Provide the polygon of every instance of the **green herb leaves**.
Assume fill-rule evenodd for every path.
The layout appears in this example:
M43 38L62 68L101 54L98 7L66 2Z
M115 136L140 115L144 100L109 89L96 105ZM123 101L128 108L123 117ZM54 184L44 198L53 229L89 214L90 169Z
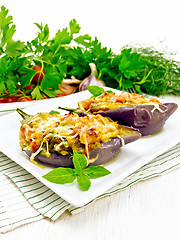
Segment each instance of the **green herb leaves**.
M110 62L106 62L103 67L100 71L100 77L105 81L106 85L121 90L134 90L136 87L136 82L140 80L139 79L138 77L140 73L144 71L145 68L147 63L138 52L134 52L133 53L131 48L127 48L129 49L123 49L120 53L113 56Z
M180 95L180 68L179 63L167 58L165 54L152 48L132 47L127 46L121 49L119 53L113 53L112 50L102 46L96 37L94 39L88 34L80 34L81 28L75 19L71 20L68 27L57 30L54 37L50 39L50 30L47 23L46 25L35 23L37 30L37 34L35 38L25 43L19 40L15 41L13 37L17 27L14 25L12 16L8 15L9 11L3 6L1 6L0 13L0 96L8 96L27 97L38 100L49 97L56 97L59 93L59 87L64 77L69 79L73 76L81 81L91 74L89 63L95 63L97 70L97 78L103 80L106 86L120 90L126 90L131 92L144 93L155 95L171 94ZM37 65L41 66L45 71L42 81L37 81L35 84L33 80L36 73L32 68ZM28 90L30 84L34 86Z
M71 183L75 180L76 176L74 169L68 168L58 167L60 168L57 168L51 171L42 177L44 178L51 182L59 184Z
M125 78L130 79L132 77L137 77L138 73L143 69L146 64L146 63L141 57L138 53L132 52L134 53L131 53L131 49L125 49L121 52L121 56L119 64L119 69L123 74Z
M110 174L110 171L109 171L105 168L101 166L93 166L87 167L87 162L86 157L82 155L75 152L73 154L73 158L72 158L74 166L74 169L70 168L66 168L60 167L55 169L51 171L42 177L49 181L55 183L59 184L72 183L77 177L78 186L79 184L80 189L85 191L89 189L91 185L91 183L90 179L93 179L105 176L106 175Z
M7 43L12 40L12 36L13 36L16 30L15 31L15 26L16 25L12 24L12 16L9 16L8 13L9 11L3 6L1 6L0 19L0 42L1 52L2 50Z
M12 16L8 15L8 10L3 6L1 6L0 17L0 56L1 54L0 61L0 94L4 94L7 90L12 94L13 92L17 90L17 86L16 71L18 64L19 66L17 59L21 54L25 47L23 42L19 41L20 40L16 41L13 40L13 36L16 30L16 28L12 20Z
M16 26L14 25L12 20L13 20L12 16L8 15L8 11L9 12L4 6L1 6L0 17L0 54L2 54L4 53L11 57L16 57L20 55L22 50L25 48L24 43L18 40L19 41L14 41L13 38L13 36L16 30Z
M96 86L87 86L88 91L94 96L92 97L96 97L100 95L104 92L104 89L102 87Z
M94 97L100 96L105 90L104 89L104 88L97 86L87 86L88 90L93 96ZM114 93L110 90L106 90L106 92L110 93Z

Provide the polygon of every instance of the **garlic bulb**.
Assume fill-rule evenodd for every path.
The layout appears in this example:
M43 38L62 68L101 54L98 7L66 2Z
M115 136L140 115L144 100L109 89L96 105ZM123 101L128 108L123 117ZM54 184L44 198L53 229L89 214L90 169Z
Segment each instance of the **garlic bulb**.
M101 80L98 79L96 75L97 69L96 70L96 65L94 63L90 63L89 65L91 70L91 74L80 83L79 87L79 91L82 91L87 90L87 86L105 86L105 83Z

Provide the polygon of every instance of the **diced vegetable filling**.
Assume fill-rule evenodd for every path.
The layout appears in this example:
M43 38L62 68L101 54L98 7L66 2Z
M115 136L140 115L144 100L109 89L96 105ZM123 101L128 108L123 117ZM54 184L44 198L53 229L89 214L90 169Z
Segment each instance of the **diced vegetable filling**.
M100 115L88 115L84 117L81 117L76 114L72 113L66 114L65 115L45 113L39 113L26 119L21 121L22 124L20 132L20 145L23 150L32 150L34 153L31 160L33 160L36 155L40 153L42 155L49 157L52 152L57 152L63 155L71 154L74 151L85 155L89 160L90 153L101 146L101 143L111 140L113 138L119 137L120 138L127 134L117 123L111 120L107 117L103 117Z
M115 109L126 106L126 107L131 106L147 104L157 105L158 104L159 106L160 102L155 98L147 99L142 95L141 95L134 93L131 94L127 92L123 92L119 94L105 92L99 96L95 97L79 102L78 105L79 109L83 112L88 112L92 113L104 111L108 110Z

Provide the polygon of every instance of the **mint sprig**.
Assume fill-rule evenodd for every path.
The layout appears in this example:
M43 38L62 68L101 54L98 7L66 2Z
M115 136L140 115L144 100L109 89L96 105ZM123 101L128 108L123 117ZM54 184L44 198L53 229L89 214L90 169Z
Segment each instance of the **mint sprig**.
M92 97L96 97L99 96L104 93L105 90L101 87L97 86L87 86L88 91L94 96ZM112 93L114 92L110 90L106 90L106 92L111 93Z
M88 91L94 96L92 97L96 97L100 95L104 92L104 89L102 87L96 86L87 86Z
M94 179L97 178L102 177L111 173L110 171L105 168L101 166L93 166L87 167L87 162L86 157L82 155L77 153L78 152L73 152L73 158L72 158L74 166L74 169L61 167L55 169L44 175L43 178L53 183L60 184L72 183L76 179L79 186L81 190L86 191L90 188L91 184L91 183L90 179Z

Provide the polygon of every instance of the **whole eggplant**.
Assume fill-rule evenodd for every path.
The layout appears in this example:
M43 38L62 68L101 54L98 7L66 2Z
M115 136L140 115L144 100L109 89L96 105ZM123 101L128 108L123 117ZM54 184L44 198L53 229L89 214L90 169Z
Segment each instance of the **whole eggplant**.
M126 144L127 144L139 139L141 135L138 130L129 127L123 126L120 127L125 131L126 131L127 135L121 138L114 138L109 141L105 142L102 143L100 148L97 149L93 151L90 155L90 159L98 157L97 158L94 162L93 162L89 164L89 166L91 165L95 166L103 164L113 159L119 154L120 150L120 148ZM52 152L50 156L49 157L39 154L33 159L41 163L42 163L56 167L68 167L73 168L73 164L72 159L69 155L61 155L60 153L56 152ZM30 158L33 152L30 150L23 150Z

